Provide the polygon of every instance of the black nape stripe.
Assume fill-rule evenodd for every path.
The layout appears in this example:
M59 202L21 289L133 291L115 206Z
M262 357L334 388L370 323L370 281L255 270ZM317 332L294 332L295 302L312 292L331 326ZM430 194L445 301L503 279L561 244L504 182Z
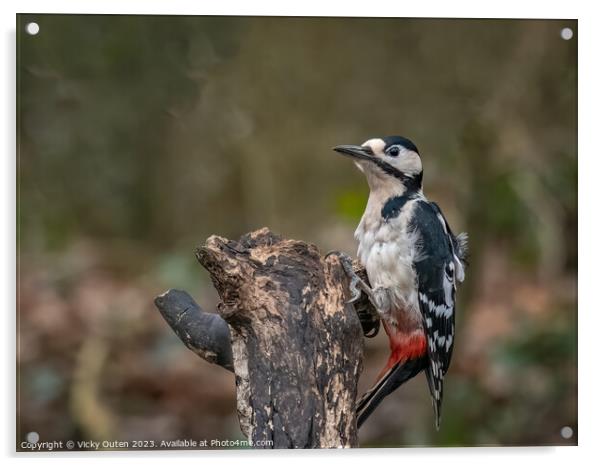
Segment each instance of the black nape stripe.
M407 202L411 200L416 198L415 192L410 194L406 194L399 196L392 197L387 200L383 206L381 210L381 215L385 220L389 220L397 217L404 206Z
M421 172L414 176L410 176L405 174L388 163L375 157L369 160L373 162L385 173L398 179L403 183L406 188L408 192L414 192L419 191L422 187L422 180L423 176L422 172Z

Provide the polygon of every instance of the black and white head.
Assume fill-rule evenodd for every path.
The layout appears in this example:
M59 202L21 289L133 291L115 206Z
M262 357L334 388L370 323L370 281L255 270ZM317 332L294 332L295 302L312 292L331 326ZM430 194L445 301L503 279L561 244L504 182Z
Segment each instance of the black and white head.
M383 186L388 186L401 183L407 191L419 191L422 187L422 164L418 149L410 139L399 136L390 136L386 137L369 139L361 145L341 145L334 147L334 151L353 158L358 168L365 174L371 189L377 189Z

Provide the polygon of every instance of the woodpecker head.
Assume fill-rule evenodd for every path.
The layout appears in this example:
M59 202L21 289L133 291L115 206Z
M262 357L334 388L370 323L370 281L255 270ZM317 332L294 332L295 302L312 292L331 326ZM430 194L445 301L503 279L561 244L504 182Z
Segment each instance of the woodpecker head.
M409 139L399 136L387 136L389 137L369 139L360 146L354 145L340 145L332 148L337 152L354 159L356 166L365 174L371 190L380 188L384 186L392 186L399 185L403 186L405 191L419 191L422 187L422 162L417 148Z

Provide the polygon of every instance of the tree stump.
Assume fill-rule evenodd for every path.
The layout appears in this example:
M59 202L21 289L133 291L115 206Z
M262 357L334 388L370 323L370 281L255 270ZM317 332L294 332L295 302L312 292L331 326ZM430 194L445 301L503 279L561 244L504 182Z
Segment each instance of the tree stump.
M171 290L156 298L155 303L168 323L189 348L208 361L234 371L236 376L237 408L241 429L251 445L261 448L336 448L357 446L355 404L358 380L362 367L363 334L355 307L347 302L349 298L349 281L336 255L322 259L316 246L299 241L282 239L265 228L242 236L237 242L213 235L196 252L197 259L208 271L221 299L217 314L204 313L186 292Z

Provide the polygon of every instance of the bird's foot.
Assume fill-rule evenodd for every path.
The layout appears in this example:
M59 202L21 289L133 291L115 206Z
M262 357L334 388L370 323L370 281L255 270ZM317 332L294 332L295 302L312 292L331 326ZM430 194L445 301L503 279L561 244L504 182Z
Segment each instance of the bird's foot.
M346 254L339 251L329 251L325 257L328 257L332 255L337 257L350 281L349 287L351 294L351 298L346 303L355 303L360 299L362 291L366 292L366 289L370 290L369 286L360 278L353 268L353 260Z
M372 290L368 284L358 275L353 268L353 261L349 256L339 251L331 251L326 254L326 257L333 255L338 258L344 271L350 280L349 289L352 297L346 302L354 305L366 337L373 337L377 335L380 328L380 317L377 310L376 299ZM366 297L361 297L363 293Z

